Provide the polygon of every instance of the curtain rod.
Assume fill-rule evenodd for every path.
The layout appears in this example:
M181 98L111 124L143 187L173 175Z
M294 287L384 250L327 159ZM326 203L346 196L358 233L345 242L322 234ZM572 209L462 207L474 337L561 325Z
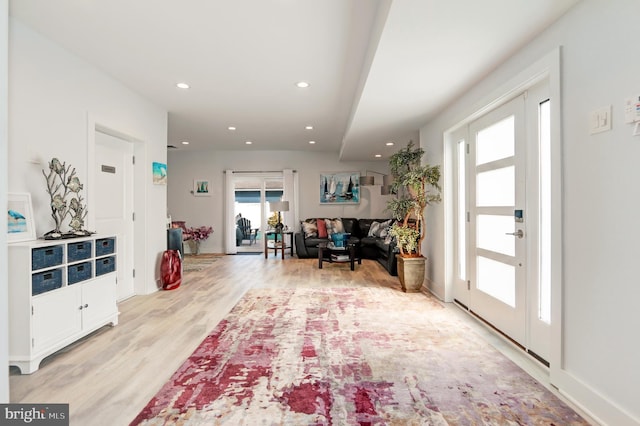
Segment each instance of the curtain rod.
M283 171L284 170L265 171L238 171L232 170L231 172L234 174L253 173L282 173ZM293 170L294 173L297 173L297 170Z

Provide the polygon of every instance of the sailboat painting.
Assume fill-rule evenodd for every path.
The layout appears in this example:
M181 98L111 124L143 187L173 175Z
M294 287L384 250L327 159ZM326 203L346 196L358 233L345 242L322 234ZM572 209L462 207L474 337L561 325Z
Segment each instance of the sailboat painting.
M320 173L320 204L360 204L360 186L359 184L360 172L333 172L329 173Z

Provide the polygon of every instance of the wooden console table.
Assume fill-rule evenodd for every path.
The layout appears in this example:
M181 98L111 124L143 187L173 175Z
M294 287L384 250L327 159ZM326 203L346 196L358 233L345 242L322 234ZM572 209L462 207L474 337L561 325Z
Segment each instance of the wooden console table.
M293 231L284 231L280 232L272 231L266 231L264 238L264 251L265 259L268 259L268 250L274 250L276 258L278 254L278 250L281 250L281 256L283 260L286 249L290 249L291 256L293 256ZM274 235L274 240L270 242L268 236L270 235ZM284 235L288 236L289 243L287 246ZM279 235L281 239L279 241Z

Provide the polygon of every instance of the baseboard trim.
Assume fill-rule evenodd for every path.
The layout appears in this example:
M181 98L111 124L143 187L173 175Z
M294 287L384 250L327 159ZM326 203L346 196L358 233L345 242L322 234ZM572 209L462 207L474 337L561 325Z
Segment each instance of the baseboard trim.
M603 395L581 380L565 370L556 369L552 369L551 378L552 384L557 387L559 393L569 401L589 416L591 420L602 426L640 426L640 420L624 409L608 399Z

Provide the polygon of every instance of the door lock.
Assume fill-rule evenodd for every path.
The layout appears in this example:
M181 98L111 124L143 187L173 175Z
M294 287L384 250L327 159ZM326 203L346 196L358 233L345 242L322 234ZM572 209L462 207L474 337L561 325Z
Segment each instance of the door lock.
M515 236L520 239L524 237L524 231L523 233L522 229L519 229L515 232L511 233L507 233L504 235L511 235Z

